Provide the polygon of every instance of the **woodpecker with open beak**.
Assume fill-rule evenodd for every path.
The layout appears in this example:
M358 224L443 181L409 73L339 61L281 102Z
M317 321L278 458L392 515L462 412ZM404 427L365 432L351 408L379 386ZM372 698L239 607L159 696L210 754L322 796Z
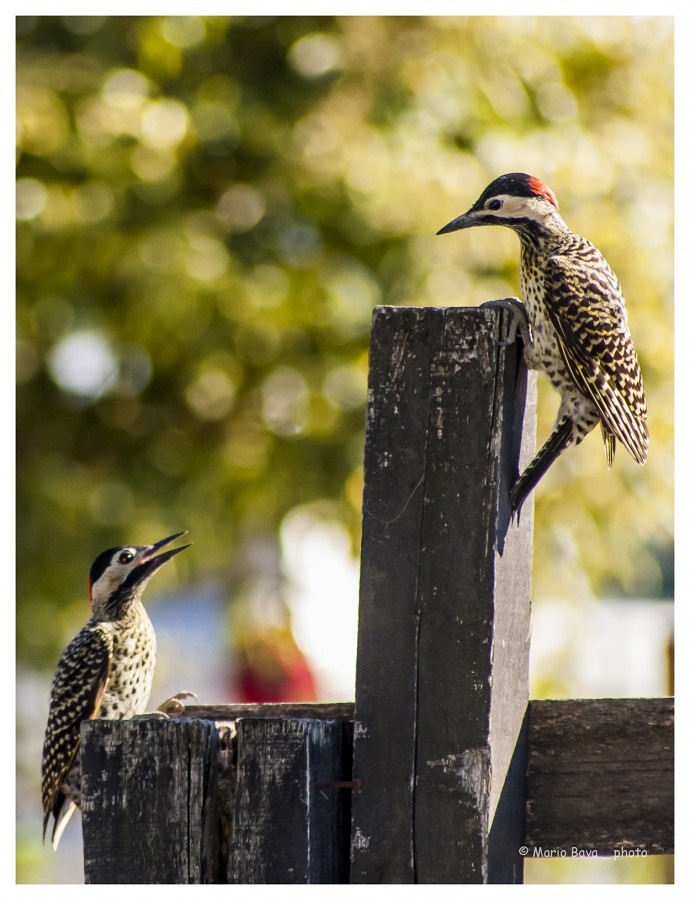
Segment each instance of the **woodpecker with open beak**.
M91 618L63 652L52 680L50 707L43 748L42 765L43 838L51 815L54 819L52 843L55 850L72 814L81 801L81 774L78 754L81 722L90 719L124 719L145 713L151 689L156 653L156 635L142 602L143 591L155 573L190 544L158 552L188 532L179 532L149 546L128 545L109 549L98 555L90 570L89 595L92 612Z
M628 325L625 302L619 282L599 250L587 240L572 232L561 216L554 192L536 177L521 173L509 173L492 181L469 210L439 230L438 235L477 226L500 225L513 229L521 243L520 275L523 304L514 298L488 302L511 310L523 340L525 361L529 367L545 373L562 398L551 436L512 487L509 494L512 514L517 514L529 494L559 455L572 444L579 444L596 425L600 424L609 466L613 463L616 445L619 440L637 463L642 464L647 460L649 439L646 402L639 363Z

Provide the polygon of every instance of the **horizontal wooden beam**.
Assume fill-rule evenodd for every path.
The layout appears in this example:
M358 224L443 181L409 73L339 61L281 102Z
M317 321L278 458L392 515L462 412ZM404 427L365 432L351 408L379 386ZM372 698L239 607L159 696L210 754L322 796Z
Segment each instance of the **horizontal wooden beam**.
M529 711L526 821L526 844L529 857L556 855L544 851L563 851L571 857L573 846L583 851L597 851L597 856L612 855L622 851L654 854L674 852L674 698L648 699L556 700L531 701Z
M674 842L673 789L673 746L674 698L567 700L532 700L529 705L526 829L526 844L530 857L548 850L565 850L570 855L573 845L586 852L596 849L599 857L627 849L652 854L673 852ZM233 720L243 717L270 716L352 721L354 709L353 703L309 704L242 704L211 706L187 706L186 715L204 719Z
M302 718L343 721L354 721L354 702L342 702L340 703L263 703L200 705L185 704L183 717L222 721L234 721L240 718Z
M300 799L295 810L306 815L300 828L292 822L290 846L298 849L305 829L312 833L314 825L331 836L326 868L314 868L314 861L303 857L300 872L292 863L287 867L297 881L347 880L349 799L367 786L351 781L353 703L333 704L243 704L186 707L193 718L85 722L82 728L82 771L85 872L87 883L207 883L281 880L273 856L287 821L279 803L262 818L252 819L252 796L266 799L268 790L251 786L262 774L261 753L250 754L251 746L270 748L261 729L272 729L292 740L295 773L309 756L309 773L278 779L276 798L287 797L291 789ZM527 857L572 856L572 847L601 856L618 852L655 854L673 851L673 698L662 699L530 701L528 715L526 838ZM328 727L329 765L319 763L313 749L325 746L318 729L322 724ZM263 869L255 871L258 859L253 849L241 865L241 848L264 847ZM266 756L265 776L271 785L274 769ZM228 721L239 721L238 730L227 726ZM314 801L303 808L304 797Z

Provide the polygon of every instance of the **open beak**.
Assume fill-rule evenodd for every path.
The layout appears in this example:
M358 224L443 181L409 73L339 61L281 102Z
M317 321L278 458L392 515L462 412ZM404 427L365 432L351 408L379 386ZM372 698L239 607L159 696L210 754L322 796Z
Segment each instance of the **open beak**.
M452 232L477 225L477 220L473 218L470 214L471 211L468 212L454 219L438 231L436 235L439 235Z
M179 553L190 546L192 544L186 544L179 547L173 548L163 553L156 555L158 551L180 537L188 533L186 530L167 537L148 547L139 564L135 570L137 582L146 581L161 567Z

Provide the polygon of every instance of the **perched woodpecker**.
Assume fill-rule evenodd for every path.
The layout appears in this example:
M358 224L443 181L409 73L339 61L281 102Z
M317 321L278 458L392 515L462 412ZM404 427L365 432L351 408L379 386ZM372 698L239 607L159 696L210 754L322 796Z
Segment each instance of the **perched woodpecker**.
M629 329L624 298L618 280L600 252L590 242L572 232L561 217L554 193L541 180L523 173L511 173L496 178L468 211L438 231L438 235L481 225L505 225L517 233L521 246L520 275L523 304L513 298L489 303L513 310L524 344L524 357L528 367L545 373L562 398L552 434L510 490L511 513L516 514L531 491L559 455L571 444L578 444L600 422L608 464L613 462L617 439L640 465L646 462L649 444L646 403L640 368Z
M187 532L180 532L148 546L124 546L106 550L97 557L90 570L89 595L92 612L91 618L64 651L52 680L50 707L43 748L42 765L43 838L52 813L54 819L52 843L56 850L62 833L81 798L81 774L78 754L81 722L90 719L123 719L142 714L146 711L155 666L156 638L153 627L142 602L143 591L154 574L189 544L157 554L159 550Z

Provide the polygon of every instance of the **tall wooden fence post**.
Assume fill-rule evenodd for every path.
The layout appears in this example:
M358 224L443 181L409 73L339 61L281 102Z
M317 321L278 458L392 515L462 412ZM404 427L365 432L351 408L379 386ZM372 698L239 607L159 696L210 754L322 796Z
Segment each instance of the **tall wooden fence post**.
M533 501L524 505L519 524L510 522L507 489L534 452L535 395L533 378L520 365L516 344L506 344L507 314L493 309L376 308L371 335L366 447L353 778L361 785L352 800L351 882L433 883L520 882L523 862L517 850L523 842Z

